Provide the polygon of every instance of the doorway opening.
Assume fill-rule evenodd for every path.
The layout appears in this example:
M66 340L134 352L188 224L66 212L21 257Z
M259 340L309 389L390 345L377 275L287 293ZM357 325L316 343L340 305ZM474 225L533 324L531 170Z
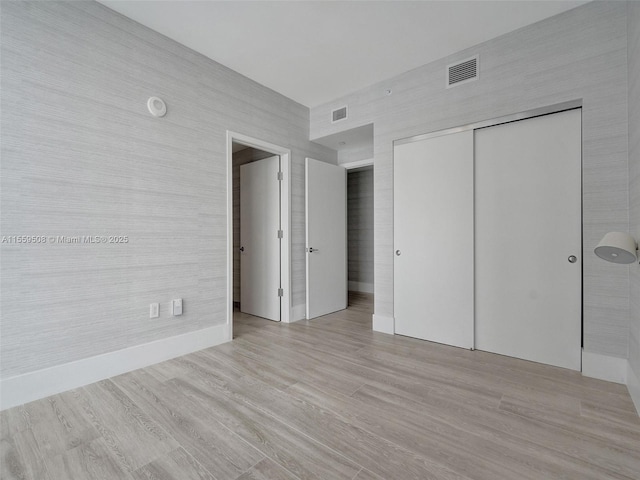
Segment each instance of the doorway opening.
M348 275L349 306L355 301L359 303L366 299L372 301L374 290L374 223L373 165L366 166L347 170L347 243Z
M290 319L291 292L290 277L291 226L290 213L290 150L264 141L233 132L227 132L227 324L229 328L229 340L233 339L233 320L234 308L241 310L249 309L246 313L266 312L259 316L288 323ZM252 213L257 208L265 209L258 198L268 198L268 210ZM265 212L271 217L264 223ZM243 222L245 227L245 236L242 230ZM271 225L273 231L266 231Z

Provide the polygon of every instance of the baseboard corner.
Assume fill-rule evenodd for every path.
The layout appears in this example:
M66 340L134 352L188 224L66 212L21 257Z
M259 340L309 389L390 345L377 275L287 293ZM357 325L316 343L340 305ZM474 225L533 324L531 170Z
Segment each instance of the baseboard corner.
M631 397L636 409L636 413L640 416L640 378L636 374L631 366L631 363L627 361L627 387Z
M291 313L290 322L291 323L299 321L306 319L306 304L302 303L304 304L299 304L292 307Z
M376 314L372 315L373 323L373 331L389 334L395 334L395 321L394 317Z
M585 351L583 348L582 353L582 374L585 376L602 380L623 384L627 384L627 359L616 357Z

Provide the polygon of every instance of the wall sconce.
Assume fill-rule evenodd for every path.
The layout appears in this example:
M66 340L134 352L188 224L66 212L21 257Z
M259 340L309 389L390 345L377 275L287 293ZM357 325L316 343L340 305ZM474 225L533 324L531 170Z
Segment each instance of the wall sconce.
M602 239L594 251L596 255L604 260L614 263L623 264L628 264L636 262L638 258L637 250L638 246L634 238L629 234L621 232L608 232Z

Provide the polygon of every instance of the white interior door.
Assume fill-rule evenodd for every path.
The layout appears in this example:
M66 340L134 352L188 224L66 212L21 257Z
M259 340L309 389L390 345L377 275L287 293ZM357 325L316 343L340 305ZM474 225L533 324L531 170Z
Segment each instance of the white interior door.
M280 320L281 297L279 296L280 282L280 253L281 241L278 234L280 227L280 182L277 175L280 170L280 156L275 156L240 166L240 197L241 277L240 308L242 312L276 321Z
M473 348L473 307L474 303L473 266L473 131L465 131L394 146L394 303L395 333L465 348Z
M582 273L581 224L581 114L579 109L476 130L475 142L476 192L475 196L476 224L476 348L492 352L577 370L581 369L581 277Z
M347 308L347 269L346 196L346 170L342 167L307 158L305 179L306 193L305 205L306 211L306 315L309 319Z

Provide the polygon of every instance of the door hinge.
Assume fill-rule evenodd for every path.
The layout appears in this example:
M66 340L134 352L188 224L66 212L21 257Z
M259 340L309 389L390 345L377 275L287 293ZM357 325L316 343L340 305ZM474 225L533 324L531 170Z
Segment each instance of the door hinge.
M278 238L281 239L283 238L283 230L279 229L281 230L278 230L277 235Z
M282 288L279 288L278 291L278 297L282 297L284 293Z
M283 179L283 173L284 172L281 171L277 172L277 179L278 181L282 181Z

